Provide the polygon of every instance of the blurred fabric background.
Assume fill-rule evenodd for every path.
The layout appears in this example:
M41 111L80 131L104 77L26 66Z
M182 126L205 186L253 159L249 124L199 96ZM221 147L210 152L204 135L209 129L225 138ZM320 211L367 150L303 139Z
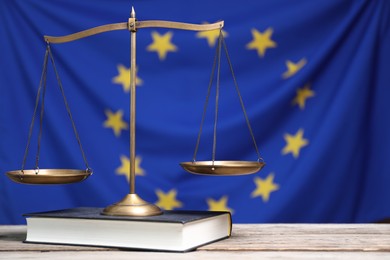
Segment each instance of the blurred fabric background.
M202 24L225 20L223 31L235 74L265 168L253 175L228 177L197 176L186 172L179 166L180 162L191 161L200 124L219 31L199 32L157 28L140 29L137 34L136 192L144 199L168 210L231 210L234 223L293 222L376 222L390 217L390 101L390 2L383 0L312 1L308 0L238 1L129 1L23 0L9 1L1 0L0 5L0 146L0 224L25 224L23 213L82 206L104 207L116 202L128 193L129 155L129 111L130 33L126 31L109 32L62 44L50 44L86 157L95 174L84 182L66 185L42 186L15 184L5 176L5 172L21 168L40 78L46 45L42 35L62 36L105 24L127 22L133 5L138 20L164 20ZM52 68L49 64L39 168L85 169L84 163ZM216 160L253 160L257 158L224 53L221 60L220 98L217 133ZM214 88L208 109L198 153L197 160L211 160L214 117ZM34 169L39 120L38 113L25 169Z

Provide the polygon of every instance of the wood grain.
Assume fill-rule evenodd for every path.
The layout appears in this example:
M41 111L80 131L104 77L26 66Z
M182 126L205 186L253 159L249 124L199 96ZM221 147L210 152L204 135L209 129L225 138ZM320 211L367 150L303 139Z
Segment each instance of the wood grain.
M136 251L111 248L92 247L61 245L52 245L23 243L26 235L26 226L0 226L0 259L95 259L171 259L214 259L218 258L229 259L240 259L244 258L253 259L354 259L390 259L390 224L234 224L231 238L227 239L201 247L196 251L188 253L171 253Z
M222 241L202 247L201 250L252 251L377 251L390 252L390 225L386 224L256 224L252 225L234 225L232 236L230 239Z

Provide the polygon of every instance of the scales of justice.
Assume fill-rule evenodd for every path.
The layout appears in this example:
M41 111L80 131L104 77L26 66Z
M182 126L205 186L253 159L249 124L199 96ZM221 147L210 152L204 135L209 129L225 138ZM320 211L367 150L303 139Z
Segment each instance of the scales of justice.
M164 212L155 205L145 201L138 196L135 191L135 145L136 135L135 131L136 121L136 69L136 34L138 29L154 27L197 31L220 30L210 81L194 155L192 161L179 163L189 173L218 176L229 176L251 174L261 170L265 164L259 153L256 143L235 77L222 33L223 21L210 24L194 24L159 20L137 21L133 7L128 22L103 25L61 37L44 36L47 46L44 61L44 65L36 99L34 112L29 131L28 139L21 169L7 172L7 176L15 182L23 184L64 184L82 181L92 175L92 171L87 162L64 92L54 61L50 48L50 44L65 43L97 34L115 30L127 30L131 32L130 47L130 63L131 67L130 80L130 164L129 193L120 201L105 208L101 213L105 215L126 216L148 216L159 215ZM61 93L80 149L86 166L85 170L71 169L39 169L38 165L44 106L44 99L46 87L46 70L49 57L51 60ZM257 155L257 161L223 161L215 160L216 140L216 131L218 112L220 61L222 45L225 51L236 89L245 118ZM217 67L214 131L213 140L212 161L196 161L196 154L198 150L205 115L216 67ZM39 103L41 103L37 153L35 169L28 170L24 168L29 147L35 117L37 113Z

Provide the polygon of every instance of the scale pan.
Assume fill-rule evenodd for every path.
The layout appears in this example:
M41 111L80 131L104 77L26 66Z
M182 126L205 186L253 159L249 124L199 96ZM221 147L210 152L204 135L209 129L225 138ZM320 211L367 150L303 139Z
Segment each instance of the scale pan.
M197 174L208 175L222 176L245 175L255 173L263 168L265 164L264 162L252 161L197 161L193 162L184 162L179 164L186 170L191 173Z
M13 181L17 183L26 184L66 184L78 182L82 181L89 177L92 173L92 171L72 169L39 169L38 174L35 169L33 170L23 170L23 172L20 170L10 171L5 174Z

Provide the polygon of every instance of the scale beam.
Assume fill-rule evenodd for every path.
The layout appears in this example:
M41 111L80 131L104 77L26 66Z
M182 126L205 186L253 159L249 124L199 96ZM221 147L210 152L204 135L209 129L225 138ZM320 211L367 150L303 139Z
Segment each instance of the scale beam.
M136 28L145 28L156 27L176 29L188 30L199 31L204 31L220 29L224 26L224 21L220 21L215 23L209 24L196 24L186 23L167 21L155 20L152 20L148 21L140 21L136 22Z
M104 25L92 28L75 33L63 36L58 37L45 35L44 40L48 43L64 43L69 42L88 37L94 35L106 32L118 30L129 30L131 31L143 28L167 28L183 30L202 31L221 29L224 25L224 21L220 21L215 23L209 24L196 24L176 22L171 21L155 20L149 20L147 21L136 21L135 26L129 22L116 23Z

